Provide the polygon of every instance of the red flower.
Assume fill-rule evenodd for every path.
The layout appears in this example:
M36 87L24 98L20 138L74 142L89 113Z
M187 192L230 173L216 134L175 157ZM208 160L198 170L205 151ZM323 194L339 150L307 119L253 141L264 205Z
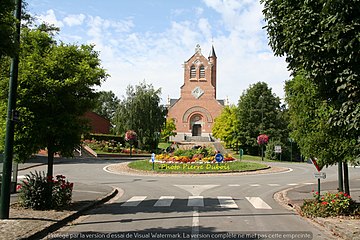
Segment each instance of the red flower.
M257 137L257 141L259 145L266 144L268 142L269 138L266 134L262 134Z
M324 201L320 204L325 205L329 204L327 203L329 202Z
M137 136L136 132L132 130L128 130L125 134L125 140L128 141L132 140L135 141L137 137Z

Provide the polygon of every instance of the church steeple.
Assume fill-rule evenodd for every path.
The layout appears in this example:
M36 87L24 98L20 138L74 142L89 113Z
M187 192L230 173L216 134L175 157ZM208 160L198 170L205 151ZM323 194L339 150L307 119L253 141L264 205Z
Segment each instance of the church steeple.
M215 52L214 47L212 44L212 48L209 55L209 58L213 58L211 57L216 58L217 58Z

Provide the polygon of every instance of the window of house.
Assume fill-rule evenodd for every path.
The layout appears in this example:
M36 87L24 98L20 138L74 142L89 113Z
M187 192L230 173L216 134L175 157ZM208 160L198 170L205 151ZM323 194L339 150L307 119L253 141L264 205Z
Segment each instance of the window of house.
M191 66L190 71L190 78L196 78L196 71L195 66Z
M200 71L199 69L200 73L200 78L203 78L204 80L205 76L205 67L204 66L200 66Z

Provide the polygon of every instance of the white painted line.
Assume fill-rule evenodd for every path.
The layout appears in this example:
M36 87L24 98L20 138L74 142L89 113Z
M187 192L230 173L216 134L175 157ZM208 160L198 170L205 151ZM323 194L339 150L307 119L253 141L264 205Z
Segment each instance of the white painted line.
M202 207L204 206L203 197L204 196L189 196L188 202L188 206L193 207Z
M189 192L190 193L194 196L199 196L202 192L218 186L220 185L173 185L180 188L184 190Z
M174 198L174 196L161 196L158 201L153 205L156 207L166 207L170 206Z
M223 208L236 208L237 210L238 206L235 202L232 197L228 196L219 196L216 198L218 198L220 205Z
M191 239L194 240L199 240L199 211L197 207L194 207L193 215L192 226Z
M316 183L314 183L302 183L305 185L312 185Z
M254 208L259 209L272 209L268 204L259 197L246 197L247 200L252 204Z
M286 185L291 186L296 186L300 184L295 183L291 183Z
M268 186L276 187L274 186L280 186L280 184L268 184Z
M227 186L232 187L239 187L241 185L237 184L230 184Z
M131 198L121 205L122 206L137 206L145 199L146 199L147 196L135 196Z
M250 186L255 187L259 187L261 185L259 184L250 184Z

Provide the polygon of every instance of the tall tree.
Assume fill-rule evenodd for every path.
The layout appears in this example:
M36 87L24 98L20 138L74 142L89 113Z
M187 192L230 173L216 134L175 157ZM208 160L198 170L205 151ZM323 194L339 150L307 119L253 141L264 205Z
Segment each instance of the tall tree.
M1 38L0 45L0 59L5 56L11 56L17 51L16 48L15 40L14 36L15 32L15 22L16 20L13 15L13 12L15 8L15 1L11 0L4 0L0 1L0 40Z
M315 85L318 91L317 97L326 103L328 126L340 139L344 139L345 149L354 154L352 158L359 158L358 148L360 132L360 83L359 79L360 73L358 52L360 52L359 30L360 22L359 0L340 1L336 0L323 0L313 1L301 0L297 1L289 0L261 0L264 5L263 13L267 22L266 28L270 39L270 45L277 56L286 56L288 67L295 75L304 70L307 78ZM323 146L331 151L331 144ZM329 164L333 164L333 160L325 161ZM339 167L339 181L342 171ZM358 143L348 145L349 141Z
M138 147L150 150L152 149L156 149L160 138L160 133L163 125L166 119L165 117L167 112L166 107L160 104L160 98L161 90L159 89L155 90L153 86L143 82L135 86L128 85L127 90L127 97L121 101L114 117L115 131L118 134L123 134L128 130L133 130L137 133L138 137L137 139L140 146Z
M286 123L281 119L280 99L274 95L266 83L262 82L255 83L257 84L252 85L241 95L238 103L237 116L238 123L236 128L239 135L239 139L241 144L249 150L252 154L256 153L258 145L257 138L260 134L265 134L274 139L284 139L288 137L283 133L287 130Z
M32 154L41 149L48 148L48 175L52 175L53 169L53 157L56 152L64 156L72 156L74 148L80 144L81 134L87 130L87 124L82 115L93 107L96 94L93 86L99 86L106 77L105 70L101 68L98 53L93 50L93 46L84 45L78 46L69 44L57 43L48 28L43 26L32 30L26 28L22 30L22 40L20 52L18 99L17 105L20 112L20 123L16 126L15 152L19 161L24 161ZM6 81L7 77L1 76L1 82Z
M339 1L335 0L321 0L313 1L301 0L297 1L289 0L261 0L264 5L264 13L267 23L266 27L270 41L270 45L277 56L286 56L288 67L296 74L299 70L304 70L308 76L317 87L319 91L319 97L324 100L330 99L333 110L330 118L332 125L340 125L345 127L351 138L359 137L360 121L360 83L359 79L360 73L358 52L360 52L359 30L360 22L360 9L358 0Z
M95 108L92 110L96 113L102 116L111 121L113 118L115 114L117 108L120 102L120 101L115 94L111 91L102 91L98 92L98 99L97 97Z
M220 139L221 140L225 143L227 147L230 147L238 143L238 138L236 126L237 126L237 115L236 117L237 107L233 105L231 106L227 106L223 109L221 113L215 120L214 125L212 129L213 136Z

